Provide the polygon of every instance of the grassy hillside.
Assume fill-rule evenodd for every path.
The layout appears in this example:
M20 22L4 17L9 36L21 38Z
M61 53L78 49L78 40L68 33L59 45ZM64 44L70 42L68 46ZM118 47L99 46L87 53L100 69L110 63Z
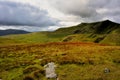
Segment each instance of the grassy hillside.
M62 28L57 30L56 32L65 32L66 34L70 33L68 36L64 37L62 41L67 42L72 42L76 41L80 42L78 41L87 42L92 42L105 44L116 45L120 45L120 39L119 41L120 37L120 34L119 36L120 30L120 24L115 23L108 20L99 22L91 23L83 23L79 25L68 28Z
M55 36L49 35L52 33L50 32L35 32L33 33L26 34L14 35L2 36L2 38L7 38L15 40L20 42L21 43L42 43L51 42L55 42L56 40L56 42L59 41L60 41L60 37L55 38L57 37Z
M26 34L18 35L13 35L3 36L3 38L7 38L12 39L18 41L20 41L22 43L38 43L55 42L61 42L61 41L65 42L69 42L73 41L72 42L76 41L85 42L90 42L101 43L105 44L120 45L119 42L120 42L119 38L120 39L119 35L120 31L120 24L115 23L108 20L104 21L91 23L84 23L74 26L65 28L61 28L55 31L51 32L38 32ZM114 35L114 40L112 40L112 38Z
M55 62L56 66L57 64L56 73L57 73L60 80L119 80L120 78L120 47L118 46L110 46L100 45L92 43L69 42L65 43L61 42L63 43L55 43L39 44L19 45L1 45L0 48L0 79L5 80L28 80L29 77L30 79L31 80L39 80L39 79L43 80L47 80L45 77L45 73L44 68L43 66L49 62ZM104 73L104 69L106 68L110 69L110 72L108 73Z

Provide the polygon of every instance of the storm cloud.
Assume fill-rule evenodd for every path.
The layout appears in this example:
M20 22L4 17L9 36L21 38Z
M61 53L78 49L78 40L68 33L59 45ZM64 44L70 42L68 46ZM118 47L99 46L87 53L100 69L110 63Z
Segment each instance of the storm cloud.
M49 16L47 11L43 10L39 8L26 3L27 4L21 3L20 3L12 1L7 1L7 0L5 1L0 1L0 25L17 25L32 26L37 26L42 27L49 26L53 26L59 24L56 22L58 21L54 19Z

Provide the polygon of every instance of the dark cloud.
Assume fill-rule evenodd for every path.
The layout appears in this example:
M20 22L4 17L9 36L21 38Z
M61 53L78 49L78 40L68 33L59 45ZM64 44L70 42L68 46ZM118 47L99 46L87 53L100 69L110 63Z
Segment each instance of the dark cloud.
M42 27L47 26L53 26L57 24L57 21L54 19L48 16L48 14L45 10L41 10L37 7L33 6L29 4L24 3L23 5L23 3L19 3L11 1L0 1L0 25L21 25L34 26L38 26Z
M96 21L106 19L110 19L115 21L120 22L120 21L116 21L119 19L116 17L120 17L120 0L68 0L70 1L64 0L53 0L50 2L51 6L52 6L58 10L64 13L65 14L73 15L78 17L82 17L80 19L84 20L85 21Z

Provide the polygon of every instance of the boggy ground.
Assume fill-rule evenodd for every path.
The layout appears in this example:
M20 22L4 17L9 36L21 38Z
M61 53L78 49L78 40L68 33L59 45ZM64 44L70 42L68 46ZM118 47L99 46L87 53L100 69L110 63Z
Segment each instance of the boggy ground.
M1 45L0 48L0 79L5 80L37 80L41 79L42 80L46 80L45 75L44 68L43 66L49 62L53 62L57 64L56 73L58 74L59 80L119 80L120 78L120 46L113 46L98 44L92 43L72 42L55 42L57 43L52 42L54 43L38 44L21 44L5 45ZM106 68L110 69L110 71L109 73L105 73L104 70Z

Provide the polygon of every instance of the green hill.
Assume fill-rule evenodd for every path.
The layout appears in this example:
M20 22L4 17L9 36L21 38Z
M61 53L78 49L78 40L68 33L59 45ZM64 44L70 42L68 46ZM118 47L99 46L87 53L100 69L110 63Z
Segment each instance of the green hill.
M71 27L67 28L62 28L55 31L55 32L59 33L58 32L60 33L67 34L69 35L63 38L64 43L65 42L69 42L67 41L72 42L78 41L87 42L91 42L100 43L107 44L116 45L120 45L120 39L119 41L120 37L120 33L119 35L120 31L120 24L112 22L108 20L106 20L104 21L92 23L83 23L76 26Z
M109 44L116 45L120 45L119 42L120 42L119 38L120 40L120 34L119 36L120 30L120 24L112 22L113 21L106 20L104 21L97 22L91 23L82 23L78 25L70 27L65 28L61 28L55 31L51 32L36 32L27 34L15 35L2 36L2 38L7 38L12 39L16 41L18 41L22 43L38 43L55 42L61 42L59 41L68 42L74 42L78 41L83 42L91 42L100 43ZM114 38L114 39L111 38L115 37Z
M74 33L72 34L83 33L88 33L101 34L106 34L110 33L115 30L117 30L116 33L118 30L119 29L120 31L120 24L112 22L113 21L106 20L105 21L90 23L82 23L76 26L71 27L67 28L61 28L55 31L56 32L57 32L72 33L70 34Z

